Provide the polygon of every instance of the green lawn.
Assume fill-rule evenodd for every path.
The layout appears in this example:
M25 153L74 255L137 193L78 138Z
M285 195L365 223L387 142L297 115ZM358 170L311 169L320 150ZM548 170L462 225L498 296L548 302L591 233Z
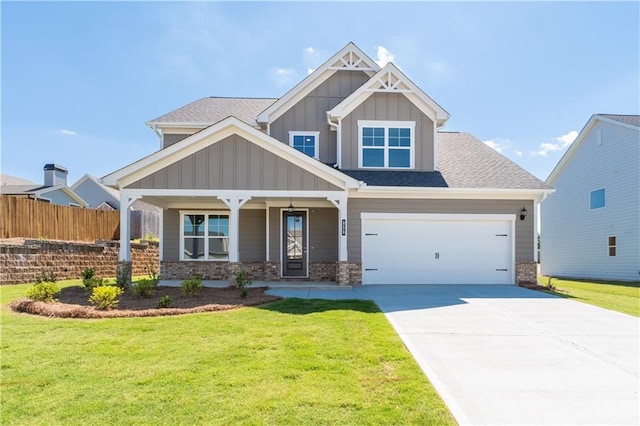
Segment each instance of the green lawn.
M579 280L569 280L557 278L551 278L551 283L558 291L552 293L565 297L567 297L600 307L640 317L640 284L627 282L599 282ZM549 282L549 277L541 276L537 278L541 285L548 286Z
M90 320L52 319L13 313L5 306L8 302L24 295L28 285L1 286L1 425L52 424L346 424L455 424L452 416L376 305L367 301L332 301L289 299L256 308L245 308L231 311L170 317Z

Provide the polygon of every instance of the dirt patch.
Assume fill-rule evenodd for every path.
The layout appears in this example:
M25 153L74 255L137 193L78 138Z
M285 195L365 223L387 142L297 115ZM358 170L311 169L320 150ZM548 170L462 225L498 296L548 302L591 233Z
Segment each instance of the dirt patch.
M126 291L121 297L118 309L103 311L95 309L88 301L88 297L83 288L78 286L65 287L58 296L58 302L52 303L37 302L26 299L20 299L11 303L10 308L14 311L50 317L69 318L106 318L141 317L178 315L190 313L230 310L246 306L255 306L279 300L283 298L265 294L266 288L253 288L247 289L248 294L246 298L241 298L239 289L230 287L224 288L203 288L199 296L191 298L183 296L180 288L172 287L158 287L150 298L137 298L130 291ZM172 301L169 308L157 308L158 300L165 295L169 296Z

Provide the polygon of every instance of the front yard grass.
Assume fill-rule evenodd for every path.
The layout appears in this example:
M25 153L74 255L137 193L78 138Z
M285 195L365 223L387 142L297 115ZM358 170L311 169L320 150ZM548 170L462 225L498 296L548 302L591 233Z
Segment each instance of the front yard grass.
M586 303L635 316L640 318L640 283L622 282L602 282L579 280L570 280L543 276L539 276L538 280L542 286L547 286L550 282L558 291L550 291L554 294L564 297L568 297Z
M376 305L368 301L337 301L286 299L260 307L221 312L164 317L87 320L53 319L14 313L5 305L25 294L28 285L0 287L2 333L1 346L0 423L4 425L54 424L338 424L455 424L452 416ZM77 279L60 285L79 284Z

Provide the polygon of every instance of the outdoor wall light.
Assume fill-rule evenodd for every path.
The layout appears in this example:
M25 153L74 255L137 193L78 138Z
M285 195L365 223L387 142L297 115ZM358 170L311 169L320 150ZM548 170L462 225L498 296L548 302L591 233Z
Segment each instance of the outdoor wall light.
M290 199L290 203L288 207L288 213L292 214L294 211L294 206L293 206L291 198Z
M527 215L527 211L525 207L524 206L520 212L520 220L524 221Z

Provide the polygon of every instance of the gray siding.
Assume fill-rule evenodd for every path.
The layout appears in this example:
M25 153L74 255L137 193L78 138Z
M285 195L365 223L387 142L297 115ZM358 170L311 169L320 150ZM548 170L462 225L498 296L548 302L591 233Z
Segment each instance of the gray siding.
M68 195L61 189L57 189L49 192L44 193L40 196L43 198L49 199L52 204L67 206L72 205L79 205L79 202L72 198Z
M179 249L180 245L180 219L179 210L173 209L167 209L163 211L163 241L161 242L163 245L163 260L172 261L177 261L180 257Z
M326 163L336 163L336 132L329 129L326 113L362 85L369 77L363 71L338 71L310 93L270 125L271 136L287 144L289 143L289 131L319 131L319 160Z
M86 179L75 189L73 191L86 201L90 205L88 206L94 208L107 201L114 209L119 209L120 204L118 199L116 199L109 194L102 188L97 185L90 179Z
M640 281L640 131L597 121L552 184L556 190L541 205L541 268L544 275L611 280L625 280ZM590 191L605 188L605 207L591 210L589 204ZM608 256L608 236L616 236L616 256ZM602 142L598 145L598 132Z
M187 134L164 134L163 137L163 148L165 148L176 143L177 142L191 135Z
M241 209L239 221L240 222L239 237L239 260L247 262L256 261L265 261L266 239L266 210L248 209Z
M159 189L225 189L248 190L339 190L337 187L303 169L236 135L232 135L193 154L128 186L128 188Z
M364 212L373 213L421 213L444 214L516 214L515 231L515 261L519 262L534 261L534 244L533 201L529 200L518 201L508 200L402 200L380 199L349 199L348 204L348 255L350 261L361 262L361 219L360 214ZM519 218L519 213L523 206L530 213L523 222Z
M308 236L309 258L309 262L333 261L337 261L338 257L338 216L337 209L331 208L309 208L308 213L308 220L309 232ZM281 208L270 208L269 224L270 242L269 252L271 261L280 261L281 239L281 223L282 219ZM305 206L299 206L301 209Z
M358 147L358 120L414 121L416 125L415 130L415 170L434 171L434 123L416 106L402 94L394 93L374 93L346 117L342 120L342 168L346 170L357 169L359 156Z

